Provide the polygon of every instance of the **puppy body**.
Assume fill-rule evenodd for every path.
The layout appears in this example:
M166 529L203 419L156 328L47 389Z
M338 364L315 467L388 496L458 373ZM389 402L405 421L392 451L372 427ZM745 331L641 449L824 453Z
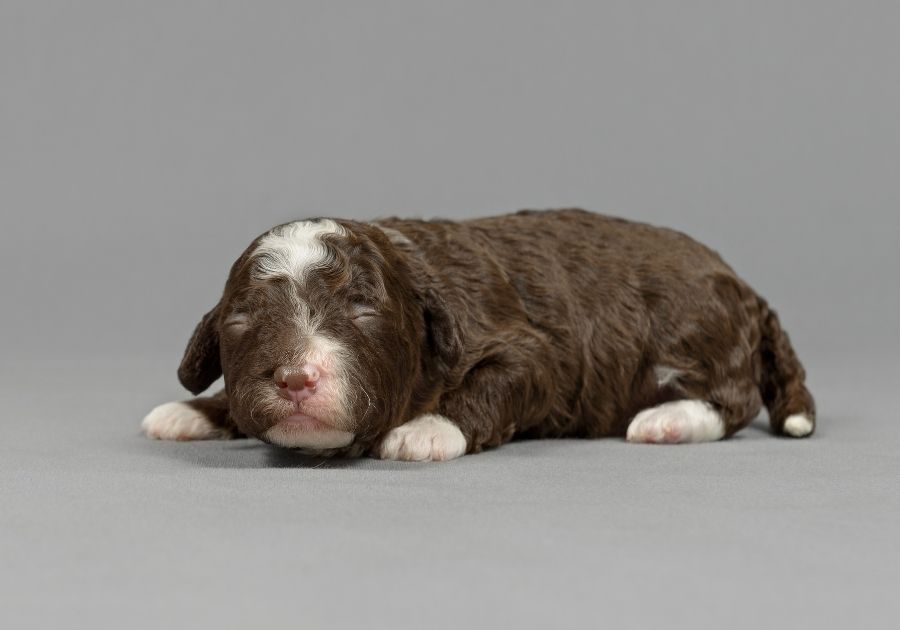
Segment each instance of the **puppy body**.
M281 226L257 239L233 266L222 300L199 324L178 373L183 383L197 394L225 371L226 393L192 402L217 430L198 431L198 437L249 434L274 443L326 454L370 454L399 459L445 459L495 446L515 437L623 437L640 442L708 441L730 435L750 422L766 404L774 432L803 437L814 430L815 406L804 384L804 372L773 310L711 250L678 232L577 210L534 211L460 222L389 219L371 223L336 220L314 220ZM145 427L166 424L155 410L145 421ZM277 374L302 374L292 385ZM147 429L155 437L172 437L169 432ZM179 426L195 426L181 417Z

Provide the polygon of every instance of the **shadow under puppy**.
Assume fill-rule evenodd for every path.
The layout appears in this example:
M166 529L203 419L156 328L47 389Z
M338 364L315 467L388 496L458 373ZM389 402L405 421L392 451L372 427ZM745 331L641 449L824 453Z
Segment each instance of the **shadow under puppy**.
M232 266L221 300L198 324L178 370L179 381L196 396L224 374L225 390L215 395L157 406L143 421L143 430L153 438L186 440L252 436L275 445L321 454L409 460L446 460L501 444L515 437L580 437L625 436L632 442L669 443L715 441L744 428L766 404L774 432L801 438L814 432L815 403L804 385L804 372L773 310L711 250L676 231L572 209L535 211L458 222L387 219L372 223L334 219L312 219L280 225L256 239Z

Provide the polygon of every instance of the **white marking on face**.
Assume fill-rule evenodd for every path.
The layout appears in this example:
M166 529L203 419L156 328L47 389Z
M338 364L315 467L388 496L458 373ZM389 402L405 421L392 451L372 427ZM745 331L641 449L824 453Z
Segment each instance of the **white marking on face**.
M257 414L276 423L262 433L262 438L278 446L303 449L312 452L345 447L352 442L358 429L357 421L364 421L368 410L372 404L363 386L353 386L355 380L348 371L349 353L345 345L327 336L315 334L306 338L295 354L282 364L287 367L313 366L318 374L314 391L296 400L286 400L278 395L275 387L267 385L254 389L254 403L249 406L250 420ZM355 403L361 403L359 418L353 415Z
M678 400L647 409L637 414L628 426L626 437L629 442L650 443L676 443L705 442L719 440L724 436L725 431L721 416L709 403L699 400Z
M309 413L332 425L336 429L333 435L320 431L304 431L292 426L290 430L274 427L267 432L271 441L282 446L315 449L339 448L353 440L352 420L349 416L349 402L352 393L346 366L351 359L351 353L338 341L321 333L325 311L313 312L304 294L302 282L290 282L276 289L285 291L292 308L291 322L298 336L304 340L296 356L290 357L290 364L299 365L310 363L320 367L323 375L318 384L316 394L303 402ZM328 251L321 238L329 234L344 235L345 229L331 219L314 220L298 221L276 228L261 238L257 247L251 255L253 262L252 275L254 279L263 281L280 277L301 280L310 270L328 261ZM276 404L269 404L269 411L277 410Z
M661 387L674 383L683 373L679 370L671 367L660 365L654 366L654 371L658 386Z
M805 437L812 433L813 429L813 423L808 417L802 414L795 414L788 417L785 421L783 429L785 434L795 437Z
M375 452L380 459L412 461L441 461L453 459L465 454L467 446L466 439L457 425L444 416L436 414L425 414L389 431Z
M264 436L269 442L278 446L303 449L314 452L345 447L349 445L355 437L353 433L337 429L319 429L313 430L287 422L282 422L265 431Z
M150 438L169 440L190 440L223 439L229 437L228 431L214 425L203 413L182 402L169 402L156 407L143 419L141 426L144 433Z
M255 260L254 277L261 280L284 276L300 279L308 268L322 264L327 258L328 252L321 239L325 234L344 234L344 229L330 218L316 221L307 220L294 222L279 227L262 237L256 249L252 255Z
M300 296L296 294L295 287L292 288L291 302L294 314L292 319L298 334L311 338L316 336L317 332L323 323L321 317L314 317L308 304Z
M322 418L341 430L353 429L349 409L349 404L352 393L346 366L350 357L347 348L339 342L323 335L314 334L309 337L305 352L294 363L299 366L307 363L317 366L320 372L315 394L304 403L311 413ZM356 392L356 395L365 396L364 393Z

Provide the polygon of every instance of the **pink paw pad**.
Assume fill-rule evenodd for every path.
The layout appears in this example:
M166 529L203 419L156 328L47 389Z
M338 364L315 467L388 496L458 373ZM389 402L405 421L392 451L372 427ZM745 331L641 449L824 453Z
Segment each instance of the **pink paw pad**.
M634 417L627 430L626 439L631 442L671 444L678 443L711 441L720 439L724 434L724 426L718 412L706 402L697 400L682 400L663 404L640 412Z

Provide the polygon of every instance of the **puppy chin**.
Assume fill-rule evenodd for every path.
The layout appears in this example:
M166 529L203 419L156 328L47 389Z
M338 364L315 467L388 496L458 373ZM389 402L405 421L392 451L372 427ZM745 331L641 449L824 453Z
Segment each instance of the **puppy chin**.
M315 451L319 451L342 448L350 445L356 437L354 433L335 428L310 416L297 414L288 417L267 429L261 436L265 441L277 446Z

